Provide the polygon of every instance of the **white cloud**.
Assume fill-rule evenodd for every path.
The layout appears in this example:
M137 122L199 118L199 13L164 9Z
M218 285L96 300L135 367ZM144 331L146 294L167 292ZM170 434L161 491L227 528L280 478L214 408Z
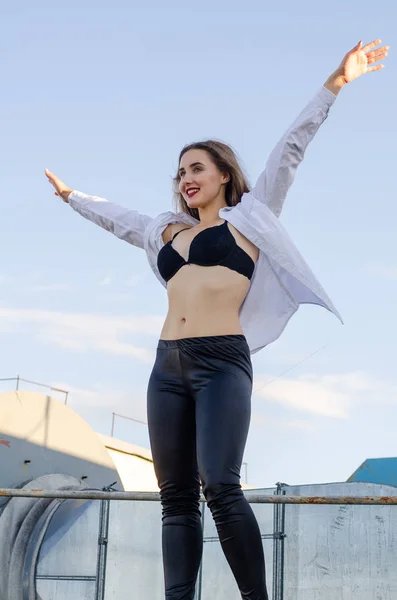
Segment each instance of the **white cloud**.
M122 415L145 422L146 420L146 387L130 389L128 391L111 387L108 389L101 386L100 390L96 388L87 389L69 385L64 382L55 382L52 387L68 391L68 403L73 409L77 410L83 408L96 409L100 409L104 408ZM62 401L64 401L64 395L56 396ZM52 394L55 396L56 392Z
M257 393L290 408L305 412L336 418L348 418L347 408L349 401L349 395L345 393L331 389L324 385L321 381L305 380L303 377L299 379L279 379L274 381L268 386L263 389L259 389Z
M293 420L289 420L285 421L284 426L287 429L301 430L307 432L311 432L315 431L316 428L314 423L307 420L299 419L295 419Z
M316 432L316 425L312 417L308 417L307 419L290 419L276 418L268 414L264 414L255 410L252 414L251 424L260 428L264 427L279 430L300 430L309 433Z
M345 373L323 375L307 374L294 378L280 378L273 381L269 378L256 379L254 387L255 393L270 400L297 411L334 418L345 419L349 417L352 407L360 403L397 403L397 385L372 378L363 372L349 372Z
M127 287L132 288L130 287L135 287L139 284L145 279L147 279L147 275L132 275L120 283L124 284ZM103 286L107 286L111 284L112 284L113 280L111 276L105 276L101 281L100 279L99 285Z
M133 386L128 390L121 388L98 384L89 389L69 385L59 381L52 384L56 388L69 391L67 402L68 406L82 417L96 431L110 435L112 429L113 413L117 413L114 419L114 436L139 445L149 448L148 429L146 422L147 417L146 404L146 387ZM53 391L50 394L61 402L65 402L65 395L59 392Z
M99 351L116 355L130 356L146 364L153 362L154 352L135 345L125 340L126 336L135 334L154 335L159 336L163 318L155 315L144 315L118 316L78 313L68 313L31 309L16 309L0 308L0 330L10 331L10 327L14 330L34 332L38 339L75 351L88 352Z
M69 291L73 288L69 283L63 282L51 283L43 282L43 275L38 271L31 271L31 272L23 274L6 275L0 274L0 284L6 284L11 288L27 293L34 292L48 292Z

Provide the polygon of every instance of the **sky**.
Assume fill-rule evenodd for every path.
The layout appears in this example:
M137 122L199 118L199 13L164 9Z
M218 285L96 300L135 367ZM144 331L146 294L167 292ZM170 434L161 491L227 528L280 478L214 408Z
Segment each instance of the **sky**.
M15 2L2 6L0 56L2 93L0 161L1 193L0 246L0 378L20 377L69 390L69 405L98 432L110 435L113 413L145 422L146 387L167 305L166 293L149 268L144 253L88 222L55 196L43 172L48 167L69 186L153 216L173 208L171 185L180 149L186 143L211 136L234 146L253 184L270 152L290 123L357 42L380 38L391 47L384 71L366 75L344 88L307 152L280 219L342 315L345 325L320 307L304 306L297 312L279 340L252 357L255 375L251 426L244 459L243 479L253 486L266 487L280 481L291 484L345 481L367 457L396 456L397 376L395 365L397 330L397 267L395 162L397 69L393 51L397 5L388 0L379 9L367 0L358 5L338 0L331 5L307 0L278 3L225 0L198 3L149 1L143 4L120 1ZM116 416L114 436L148 448L147 425ZM0 392L13 390L13 382L0 382ZM28 383L22 389L42 390Z

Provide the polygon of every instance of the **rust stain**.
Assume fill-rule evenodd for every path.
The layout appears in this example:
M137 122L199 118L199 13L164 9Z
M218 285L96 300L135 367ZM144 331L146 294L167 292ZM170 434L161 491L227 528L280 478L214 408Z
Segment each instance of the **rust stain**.
M350 505L354 504L359 505L370 505L374 504L385 505L397 505L397 496L381 496L377 497L371 496L365 496L327 497L317 497L313 496L305 497L294 497L290 498L290 502L288 502L288 496L282 496L274 498L274 503L287 504L329 504Z
M345 505L397 505L397 496L327 496L323 497L305 496L265 496L258 500L255 496L249 500L254 503L279 504L301 504L306 505L311 504L342 505L339 512L343 516L343 512L347 510ZM20 497L43 497L52 498L56 497L61 498L63 497L85 499L102 499L109 497L110 500L114 499L121 500L158 500L158 494L147 492L118 492L112 493L100 491L87 490L77 491L69 491L59 490L59 497L56 490L47 491L40 489L35 489L27 490L22 493L18 490L0 488L0 496ZM45 494L50 491L50 496ZM336 524L341 525L342 521Z

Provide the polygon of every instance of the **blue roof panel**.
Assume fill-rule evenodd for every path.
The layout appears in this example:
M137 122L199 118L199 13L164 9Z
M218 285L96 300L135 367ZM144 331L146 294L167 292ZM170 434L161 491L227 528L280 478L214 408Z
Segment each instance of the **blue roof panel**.
M347 481L350 482L363 482L383 484L391 485L397 487L397 457L387 458L367 459L362 464L352 475Z

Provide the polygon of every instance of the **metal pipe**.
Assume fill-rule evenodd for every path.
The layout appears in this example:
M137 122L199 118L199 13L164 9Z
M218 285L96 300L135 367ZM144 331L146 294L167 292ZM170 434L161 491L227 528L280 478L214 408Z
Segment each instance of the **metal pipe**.
M209 536L203 538L203 543L219 543L219 536ZM263 540L272 539L270 540L275 540L279 539L279 537L277 533L273 533L269 534L261 534L261 539Z
M95 582L97 577L93 576L75 576L69 575L71 576L59 575L37 575L35 576L36 580L62 581L74 581Z
M273 549L273 591L272 600L284 600L284 591L283 587L284 579L284 551L285 553L284 543L286 535L285 532L285 504L274 504L273 534L274 538ZM277 497L285 497L287 484L279 482L277 482L274 494Z
M115 420L115 418L118 417L135 422L140 424L147 425L147 422L146 422L133 418L113 412L112 415L111 438L114 434Z
M109 500L101 502L98 543L97 564L96 586L95 593L95 600L104 600L105 596L105 582L106 576L107 552L109 529L109 524L110 502Z
M159 501L160 499L158 492L142 492L132 491L128 492L116 491L82 490L78 491L74 490L8 489L0 489L0 497L20 497L43 498L83 499L90 500L111 500L134 501ZM249 503L256 504L311 504L329 505L333 504L342 505L397 505L397 496L330 496L326 497L308 496L279 496L254 494L250 494L246 496ZM205 501L204 497L201 497L201 501Z
M19 391L20 386L20 382L22 382L32 384L40 387L44 387L50 389L51 391L55 391L60 392L65 394L66 396L65 404L67 403L68 391L58 388L45 384L29 380L22 378L19 375L15 378L2 378L1 377L0 382L9 381L16 381L16 391Z

